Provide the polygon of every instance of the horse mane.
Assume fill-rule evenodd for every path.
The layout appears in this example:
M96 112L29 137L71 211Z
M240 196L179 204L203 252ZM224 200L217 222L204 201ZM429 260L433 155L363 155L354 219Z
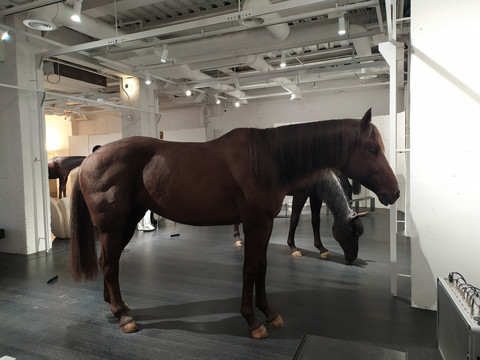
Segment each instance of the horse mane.
M292 184L304 174L310 174L322 168L340 168L345 164L359 141L359 120L351 119L330 120L283 126L275 128L260 129L250 128L250 135L251 139L250 146L250 152L253 170L256 177L260 184L266 186L274 186Z
M342 186L340 180L333 170L329 169L323 171L319 181L316 184L315 190L319 196L326 204L334 216L336 222L344 226L348 223L353 212L350 207L345 192L345 190Z

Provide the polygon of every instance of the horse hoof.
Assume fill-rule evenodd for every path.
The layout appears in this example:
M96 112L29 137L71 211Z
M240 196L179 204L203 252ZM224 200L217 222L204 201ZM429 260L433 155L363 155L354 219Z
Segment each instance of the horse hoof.
M243 241L241 240L236 240L234 244L235 244L235 246L239 247L243 245Z
M284 321L281 315L278 315L276 318L271 321L267 321L267 323L270 327L275 328L280 328L284 326Z
M138 331L138 326L134 318L126 315L125 315L120 318L120 323L119 325L123 333L132 333Z
M260 327L250 332L250 336L255 339L261 339L266 338L268 337L268 333L264 325L262 324Z
M321 258L326 259L330 258L330 254L329 251L326 251L320 254Z
M290 254L294 257L301 257L302 255L300 251L298 250L293 252Z

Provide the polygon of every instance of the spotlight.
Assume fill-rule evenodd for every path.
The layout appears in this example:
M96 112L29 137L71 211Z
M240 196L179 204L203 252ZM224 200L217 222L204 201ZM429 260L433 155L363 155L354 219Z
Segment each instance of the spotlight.
M217 97L215 97L215 101L218 106L221 102L221 100Z
M73 15L71 16L71 20L75 22L81 22L80 16L81 12L82 4L82 0L75 0L74 2L73 11Z
M161 62L164 63L167 61L168 52L167 45L165 45L164 44L162 53L161 58Z
M188 89L185 91L185 93L187 96L191 96L192 94L192 90Z
M346 28L345 17L342 15L338 20L338 34L341 35L345 35L346 33Z
M8 32L9 31L6 31L2 33L0 37L1 40L3 41L8 40L10 36Z
M281 59L280 66L282 68L286 67L286 55L285 51L282 51L281 55Z
M235 107L238 107L236 108L240 107L240 101L237 99L234 103Z
M146 75L145 84L150 85L151 83L151 78L149 72L146 72Z

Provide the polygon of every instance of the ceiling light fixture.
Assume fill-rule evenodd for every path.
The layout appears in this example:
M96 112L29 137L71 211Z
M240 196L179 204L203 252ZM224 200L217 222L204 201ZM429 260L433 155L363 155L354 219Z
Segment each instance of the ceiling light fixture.
M281 55L281 59L280 66L282 68L286 67L286 55L285 51L282 51Z
M185 93L187 96L191 96L192 94L192 90L191 89L187 89L185 92Z
M145 84L150 85L151 83L151 78L149 73L147 70L146 75Z
M346 33L346 24L344 15L342 15L342 16L338 18L338 34L341 35L345 35Z
M221 100L216 96L215 97L215 102L217 105L221 104Z
M235 107L238 107L236 108L240 107L240 101L237 99L234 103Z
M8 40L10 36L9 35L8 31L4 31L6 32L3 32L0 38L3 41Z
M81 15L82 4L82 0L74 0L73 11L73 13L71 17L71 20L78 23L81 22L80 13Z
M168 53L167 45L165 45L164 44L162 53L161 57L161 61L162 63L166 63L167 59Z

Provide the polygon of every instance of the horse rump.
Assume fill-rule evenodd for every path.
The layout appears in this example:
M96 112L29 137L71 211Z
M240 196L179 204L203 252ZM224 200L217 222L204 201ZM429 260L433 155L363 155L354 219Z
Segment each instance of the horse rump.
M93 223L79 183L79 178L78 176L72 190L71 215L71 228L70 251L70 262L71 274L74 281L91 280L95 279L98 273L97 259Z

